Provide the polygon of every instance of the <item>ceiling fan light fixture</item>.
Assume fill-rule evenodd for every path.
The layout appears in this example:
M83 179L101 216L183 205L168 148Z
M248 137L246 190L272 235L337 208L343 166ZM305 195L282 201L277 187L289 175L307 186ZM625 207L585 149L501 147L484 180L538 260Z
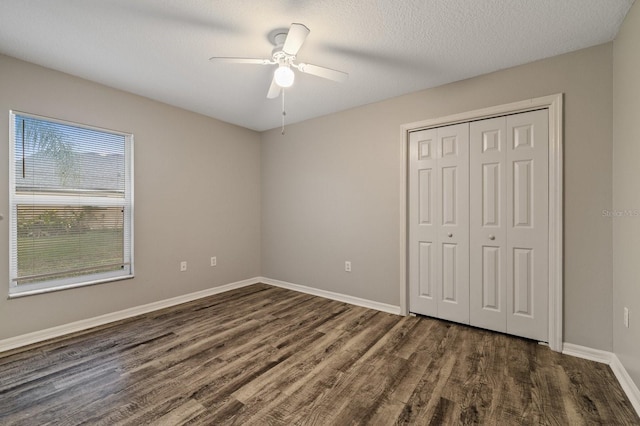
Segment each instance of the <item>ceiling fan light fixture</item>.
M294 82L295 75L292 69L287 65L281 65L275 70L274 77L275 81L278 86L285 88L291 87Z

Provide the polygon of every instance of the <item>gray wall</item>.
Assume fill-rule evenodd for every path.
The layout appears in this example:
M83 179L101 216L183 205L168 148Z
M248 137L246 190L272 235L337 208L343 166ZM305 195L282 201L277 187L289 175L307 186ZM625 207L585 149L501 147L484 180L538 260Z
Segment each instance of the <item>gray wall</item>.
M221 285L260 275L260 137L258 133L11 58L0 56L0 211L6 217L0 223L0 338L6 338ZM8 248L9 244L8 197L9 109L16 110L133 133L135 138L135 279L8 300ZM179 260L188 260L188 272L179 273ZM215 255L219 261L216 268L209 267L209 258Z
M612 43L603 45L388 100L288 126L285 137L276 129L262 134L262 276L395 305L399 305L399 248L400 128L402 124L561 92L565 93L564 186L565 195L564 306L564 341L604 350L612 350L612 229L611 220L602 217L601 212L612 205ZM352 261L353 273L344 272L344 260Z
M640 34L640 4L636 2L627 16L614 44L614 130L613 167L613 206L615 210L634 210L640 213L640 52L639 48ZM636 384L640 385L640 217L634 216L612 218L613 226L614 256L613 289L613 349ZM626 305L630 310L630 328L623 327L623 309Z

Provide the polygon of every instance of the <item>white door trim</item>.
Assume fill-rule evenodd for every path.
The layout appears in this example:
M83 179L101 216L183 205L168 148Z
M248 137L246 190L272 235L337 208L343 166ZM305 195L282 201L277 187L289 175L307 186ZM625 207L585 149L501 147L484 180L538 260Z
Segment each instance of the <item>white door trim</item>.
M408 246L407 196L408 186L408 145L410 132L420 130L515 113L547 108L549 115L549 278L549 345L552 350L561 352L563 348L563 238L563 95L562 93L491 107L448 116L405 124L401 126L400 148L401 158L400 173L400 302L401 315L408 315Z

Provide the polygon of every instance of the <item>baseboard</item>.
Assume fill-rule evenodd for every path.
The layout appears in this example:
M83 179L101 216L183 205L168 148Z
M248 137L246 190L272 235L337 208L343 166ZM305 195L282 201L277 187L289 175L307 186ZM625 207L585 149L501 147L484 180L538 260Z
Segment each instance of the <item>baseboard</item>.
M638 415L640 415L640 389L633 381L615 353L590 348L578 345L568 343L564 343L562 353L573 356L598 362L608 364L610 367Z
M260 282L274 286L313 295L342 302L393 314L400 315L400 307L398 306L378 302L347 295L341 293L337 293L306 286L272 279L264 277L260 277Z
M564 343L563 346L562 353L568 355L610 365L613 353L606 351L600 350L578 345L573 344L569 343Z
M640 416L640 390L633 381L632 379L615 353L613 353L611 362L609 365L620 384L639 416Z
M6 351L29 345L58 337L129 318L161 309L177 305L261 282L259 278L253 278L228 284L151 303L119 311L42 330L18 336L0 340L0 352Z

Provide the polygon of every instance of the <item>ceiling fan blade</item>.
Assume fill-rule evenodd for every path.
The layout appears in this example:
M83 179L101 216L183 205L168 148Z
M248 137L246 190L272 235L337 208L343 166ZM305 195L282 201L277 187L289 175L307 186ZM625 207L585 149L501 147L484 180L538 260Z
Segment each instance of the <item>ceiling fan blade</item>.
M276 98L280 95L281 87L276 83L275 78L275 76L272 80L267 96L268 99L272 99Z
M251 58L229 57L211 57L209 61L215 62L226 63L249 64L259 64L264 65L272 64L276 63L269 59Z
M296 55L304 42L310 31L305 25L297 23L293 23L289 30L282 49L286 54L294 56Z
M321 77L327 79L339 82L344 82L348 80L349 75L344 72L328 68L310 64L301 63L297 65L298 70L305 73Z

